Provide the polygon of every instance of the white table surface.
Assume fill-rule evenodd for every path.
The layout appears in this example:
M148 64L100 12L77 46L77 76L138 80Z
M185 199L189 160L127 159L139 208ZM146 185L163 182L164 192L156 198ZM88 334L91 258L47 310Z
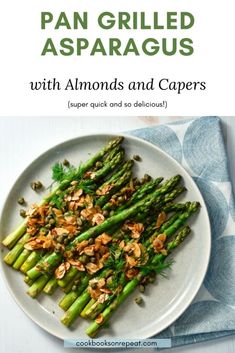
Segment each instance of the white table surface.
M177 117L173 118L161 117L85 117L57 117L43 118L37 117L25 118L21 117L11 118L0 117L0 160L1 164L0 181L0 207L2 207L5 198L19 173L36 157L43 152L54 145L68 139L84 134L103 132L116 132L144 127L174 119L177 120L186 118ZM25 353L30 352L39 353L44 352L59 353L67 351L63 346L63 342L48 334L32 322L21 310L16 304L9 294L2 280L0 278L0 353ZM176 353L180 352L185 353L200 352L207 353L235 353L235 337L230 337L216 340L173 349L164 351L167 353L171 352ZM226 140L229 158L230 169L234 188L235 190L235 161L234 157L235 147L235 118L223 117L223 127Z

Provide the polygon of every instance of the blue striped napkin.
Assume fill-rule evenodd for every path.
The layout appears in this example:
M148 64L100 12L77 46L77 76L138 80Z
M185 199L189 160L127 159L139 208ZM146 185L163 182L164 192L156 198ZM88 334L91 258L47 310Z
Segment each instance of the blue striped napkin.
M180 318L172 325L156 337L159 338L171 338L173 347L199 342L235 334L235 204L227 164L227 158L220 121L219 117L203 117L201 118L155 126L131 131L130 134L146 140L158 146L182 164L194 179L202 193L208 208L212 230L212 252L209 267L203 284L194 301Z

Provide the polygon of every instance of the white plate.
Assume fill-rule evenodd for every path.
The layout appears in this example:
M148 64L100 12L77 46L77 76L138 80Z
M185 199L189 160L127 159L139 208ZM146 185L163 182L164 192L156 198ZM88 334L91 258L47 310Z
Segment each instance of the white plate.
M174 253L175 262L172 269L168 273L169 279L159 278L156 284L148 286L146 291L143 295L144 301L144 307L136 305L133 301L136 292L125 301L112 317L110 328L102 331L99 337L106 338L121 338L125 339L148 338L160 332L176 320L187 308L200 288L206 272L209 260L211 243L209 219L204 201L195 183L186 171L173 159L163 151L151 144L137 138L126 136L124 144L127 155L131 157L135 154L141 155L142 161L135 163L135 174L142 177L144 173L150 173L153 177L162 176L166 179L176 174L181 174L188 191L180 200L196 200L200 202L202 207L199 213L189 221L193 231L181 248ZM39 201L42 197L31 190L29 183L33 180L41 180L45 186L51 184L51 167L56 161L61 161L65 158L69 159L72 164L77 165L82 161L86 160L110 139L114 136L110 134L102 134L81 137L62 143L47 151L29 165L15 183L6 200L2 213L0 227L1 240L20 223L19 208L16 201L22 194L29 204ZM27 286L23 280L23 275L13 270L3 262L3 257L7 250L1 254L2 273L10 291L17 303L33 321L50 333L62 339L75 338L87 338L85 331L88 324L84 319L78 319L71 330L60 324L60 317L64 314L57 304L62 294L59 289L52 297L41 295L35 301L26 294Z

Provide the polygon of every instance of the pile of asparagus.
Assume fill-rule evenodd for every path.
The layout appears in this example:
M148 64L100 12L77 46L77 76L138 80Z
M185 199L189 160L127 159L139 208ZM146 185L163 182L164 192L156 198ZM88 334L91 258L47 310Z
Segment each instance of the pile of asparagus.
M173 250L181 244L190 232L190 228L186 223L190 216L200 208L199 202L176 203L175 199L187 190L180 183L182 178L177 175L164 182L162 177L154 179L147 175L140 180L133 176L133 168L134 160L127 160L122 145L123 137L117 137L111 141L89 160L77 168L59 168L58 184L51 194L43 199L40 205L36 205L27 213L27 217L23 223L3 240L3 244L10 249L4 259L5 263L25 274L24 280L29 286L27 293L34 299L41 293L52 295L58 287L65 293L58 304L65 312L60 322L69 327L80 316L93 321L85 332L91 337L95 337L98 331L105 326L112 314L119 306L138 286L142 292L146 285L154 280L156 274L161 272L172 263L165 260Z

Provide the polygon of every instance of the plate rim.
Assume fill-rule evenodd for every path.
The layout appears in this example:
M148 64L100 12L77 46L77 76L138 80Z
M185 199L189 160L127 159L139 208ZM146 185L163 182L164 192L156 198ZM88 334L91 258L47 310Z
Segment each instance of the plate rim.
M9 189L6 196L3 200L0 210L0 225L1 223L4 209L9 197L9 195L17 182L21 179L24 174L32 164L37 162L49 153L59 148L64 145L72 143L81 139L88 139L94 137L104 137L108 139L114 138L118 136L122 136L126 139L137 141L150 147L156 150L172 163L180 170L182 169L187 176L191 181L193 183L194 187L200 195L202 200L201 205L205 213L208 230L208 235L207 240L208 244L207 249L207 256L204 261L204 270L200 280L197 281L197 284L192 294L187 296L186 303L182 308L178 310L168 322L167 326L163 327L160 331L150 333L140 339L148 339L161 332L171 325L185 312L192 302L197 294L203 282L206 275L209 264L211 253L212 237L210 220L207 207L203 196L199 188L194 180L187 170L175 159L173 157L156 145L139 137L131 135L131 130L130 135L127 133L118 133L102 132L98 133L82 134L76 137L65 140L54 145L48 148L34 158L15 179L15 180ZM38 321L30 311L28 308L21 304L9 283L4 268L5 265L3 260L3 256L1 256L0 263L0 267L2 268L1 275L8 291L16 303L25 314L35 323L41 328L55 337L62 340L66 339L59 334L54 330Z

